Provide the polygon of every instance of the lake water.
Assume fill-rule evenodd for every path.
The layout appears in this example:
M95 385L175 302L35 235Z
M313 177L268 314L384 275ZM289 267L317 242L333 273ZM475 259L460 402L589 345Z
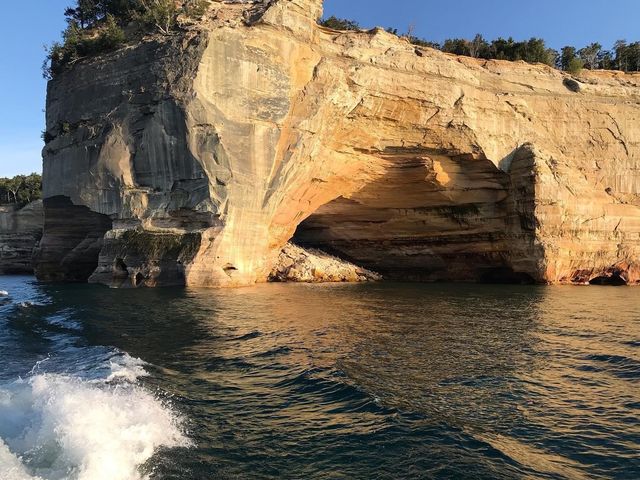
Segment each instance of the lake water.
M45 286L25 277L0 277L0 288L12 295L0 309L0 476L1 480L262 479L394 479L403 478L536 479L640 479L640 289L629 287L561 287L383 284L353 285L268 285L236 290L113 290L89 285Z

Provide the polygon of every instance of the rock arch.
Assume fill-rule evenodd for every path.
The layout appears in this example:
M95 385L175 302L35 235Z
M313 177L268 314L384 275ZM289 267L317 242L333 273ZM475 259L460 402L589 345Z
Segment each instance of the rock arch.
M275 0L262 5L214 2L209 20L182 35L143 43L75 66L49 84L47 131L53 133L44 153L46 196L64 195L111 220L94 279L108 283L116 254L134 271L144 270L157 280L147 284L185 283L196 286L239 286L266 281L282 246L293 237L304 243L329 248L374 269L383 269L407 279L480 281L491 277L532 279L538 282L571 282L579 270L605 270L619 264L630 284L640 283L640 154L640 100L640 80L633 75L589 72L578 93L567 88L565 75L546 66L456 57L417 47L380 29L364 32L337 32L317 26L321 0ZM159 235L167 248L146 253L131 239ZM45 228L45 250L59 248L55 231ZM54 135L60 123L74 125L69 133ZM60 240L71 251L74 239Z

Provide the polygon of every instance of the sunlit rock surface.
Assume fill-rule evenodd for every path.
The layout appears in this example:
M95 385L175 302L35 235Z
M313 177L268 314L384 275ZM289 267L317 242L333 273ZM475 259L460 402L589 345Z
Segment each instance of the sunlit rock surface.
M332 256L322 251L310 249L304 249L292 243L289 243L282 248L277 262L269 277L269 281L276 282L330 283L349 282L355 283L377 281L382 280L382 276L376 273L357 266L343 259Z
M35 201L21 208L13 205L0 205L0 275L9 274L33 274L34 270L32 260L33 252L41 238L43 227L43 210L42 201Z
M93 60L81 62L49 83L44 174L47 222L38 261L38 275L42 280L90 280L117 286L184 284L195 286L240 286L268 280L283 246L293 237L299 245L322 249L391 278L433 281L454 281L581 283L615 281L632 284L640 282L640 76L613 72L585 72L576 89L565 74L545 66L457 57L418 47L383 31L337 32L316 26L322 7L320 0L276 0L271 2L213 3L207 18L177 36L152 38ZM140 238L156 239L154 248L143 248ZM73 229L56 227L69 220Z

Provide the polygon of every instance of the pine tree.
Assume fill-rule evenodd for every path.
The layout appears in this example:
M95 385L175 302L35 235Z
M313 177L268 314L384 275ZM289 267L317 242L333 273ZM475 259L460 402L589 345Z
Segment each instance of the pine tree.
M102 7L100 0L78 0L76 8L67 8L65 11L65 16L67 16L68 20L77 22L82 29L90 27L101 17Z

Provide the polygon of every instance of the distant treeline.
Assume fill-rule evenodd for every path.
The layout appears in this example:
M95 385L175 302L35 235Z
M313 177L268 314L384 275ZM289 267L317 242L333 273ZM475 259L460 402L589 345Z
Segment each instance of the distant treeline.
M578 73L582 68L597 69L620 70L626 72L635 72L640 71L640 42L629 43L624 40L617 41L611 50L607 50L600 43L593 43L581 49L571 46L566 46L559 51L548 47L543 39L533 38L523 41L516 41L511 37L507 39L501 38L492 41L488 41L479 34L472 40L458 38L448 39L441 43L429 41L415 36L411 31L401 36L414 45L434 48L447 53L485 59L494 59L514 61L523 61L531 63L542 63L572 73ZM356 21L337 18L333 16L319 21L320 25L337 30L361 30L360 26ZM390 28L386 31L399 36L398 30Z
M42 176L36 173L28 175L18 175L11 178L0 178L0 204L14 204L23 205L41 198L42 194Z

